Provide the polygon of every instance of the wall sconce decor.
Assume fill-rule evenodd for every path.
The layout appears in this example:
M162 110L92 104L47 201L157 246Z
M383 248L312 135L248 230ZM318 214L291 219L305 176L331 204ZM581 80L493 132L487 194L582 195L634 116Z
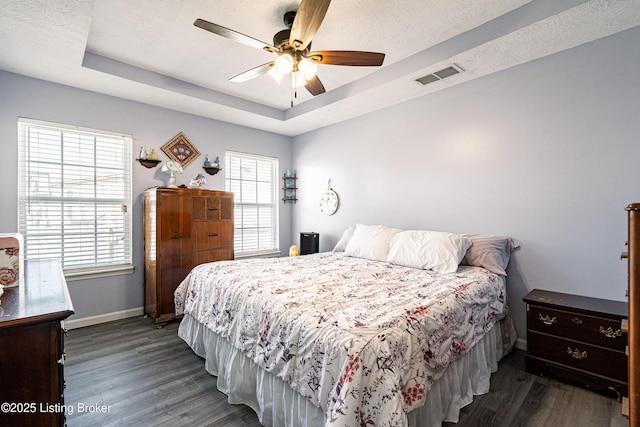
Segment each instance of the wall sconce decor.
M210 175L214 175L216 174L221 170L219 157L216 157L213 163L210 160L208 154L203 165L203 169Z
M136 159L140 164L147 168L152 168L157 166L161 162L154 148L150 150L143 145L140 150L139 158Z
M291 169L287 169L285 174L283 176L283 188L284 192L283 199L284 204L290 202L297 203L297 176L295 171Z

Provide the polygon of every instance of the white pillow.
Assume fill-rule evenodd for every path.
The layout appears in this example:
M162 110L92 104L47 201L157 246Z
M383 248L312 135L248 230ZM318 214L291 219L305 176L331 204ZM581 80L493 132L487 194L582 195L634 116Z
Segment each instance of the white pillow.
M335 246L332 251L333 252L344 252L348 243L353 235L353 234L355 230L355 226L351 226L344 231L341 238Z
M345 249L345 255L355 257L382 261L386 261L389 253L389 242L394 235L402 230L381 225L376 225L370 226L368 225L356 224L354 232Z
M429 269L441 273L449 273L456 272L459 264L472 243L470 239L458 234L443 232L416 230L408 230L394 235L390 242L390 249L387 260L391 263L414 268Z

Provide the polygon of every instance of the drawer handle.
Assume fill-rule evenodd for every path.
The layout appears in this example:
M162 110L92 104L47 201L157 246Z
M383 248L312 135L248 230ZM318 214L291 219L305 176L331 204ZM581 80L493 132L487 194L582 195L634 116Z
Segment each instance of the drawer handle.
M582 319L575 317L570 320L575 324L578 325L584 324L583 323Z
M180 235L171 235L170 238L173 239L181 238L184 236Z
M208 237L216 237L219 235L216 233L210 233L209 232Z
M211 207L207 209L210 211L215 211L219 209L217 208L215 208Z
M606 329L602 326L600 326L599 331L602 334L609 338L614 338L619 337L623 334L622 333L620 329L614 331L610 326Z
M585 359L589 356L587 356L587 352L585 351L580 352L577 348L573 350L569 347L567 349L567 353L576 359Z
M546 325L552 325L556 323L557 321L556 317L555 316L551 318L549 315L542 316L544 315L540 314L539 315L539 320Z

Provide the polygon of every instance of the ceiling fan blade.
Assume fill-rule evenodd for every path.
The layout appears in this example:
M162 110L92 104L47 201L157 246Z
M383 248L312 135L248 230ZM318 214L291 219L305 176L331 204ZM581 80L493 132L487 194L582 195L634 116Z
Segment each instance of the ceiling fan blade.
M221 36L238 42L248 46L272 52L277 52L278 50L274 47L266 43L230 29L207 21L202 19L197 19L193 22L195 26Z
M385 57L384 53L358 51L314 51L305 56L319 64L351 66L381 66Z
M314 77L307 81L306 85L305 83L305 88L314 96L324 93L326 91L322 83L318 77L314 75Z
M321 25L330 4L330 0L302 0L297 12L293 23L291 29L289 41L290 45L295 49L303 51L309 44Z
M267 63L251 69L235 76L230 79L231 82L238 83L244 82L255 78L261 75L267 73L275 64L274 60L271 62Z

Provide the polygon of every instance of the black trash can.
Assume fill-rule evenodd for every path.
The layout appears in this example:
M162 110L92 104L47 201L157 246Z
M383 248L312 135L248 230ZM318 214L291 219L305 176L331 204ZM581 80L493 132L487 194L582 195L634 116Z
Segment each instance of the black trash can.
M319 252L319 234L314 232L300 232L300 247L299 254L302 255L317 253Z

